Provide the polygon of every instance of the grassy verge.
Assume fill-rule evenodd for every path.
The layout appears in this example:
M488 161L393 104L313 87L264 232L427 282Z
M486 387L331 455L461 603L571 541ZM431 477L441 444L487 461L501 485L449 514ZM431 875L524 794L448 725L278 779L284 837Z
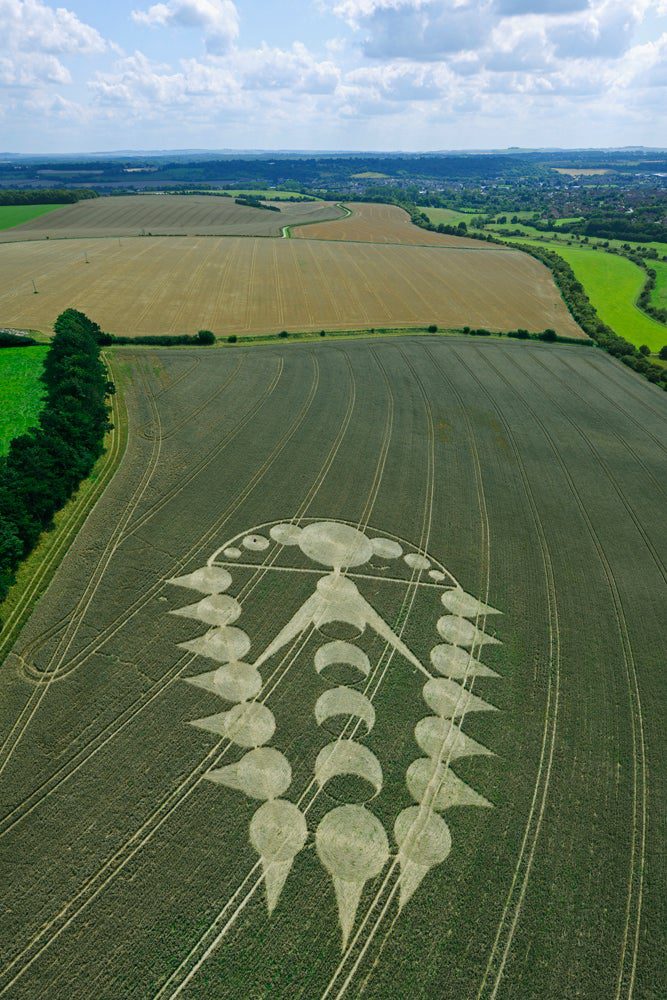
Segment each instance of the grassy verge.
M57 209L62 208L63 204L46 204L44 205L22 205L0 206L0 230L12 228L28 221Z
M411 327L366 328L337 331L316 331L288 332L287 336L276 334L237 336L231 341L223 339L217 343L224 348L259 345L263 344L317 342L333 339L358 339L414 336L451 337L471 336L483 339L510 339L510 334L505 331L486 331L482 334L464 328L440 328L431 326L427 327ZM577 338L558 338L555 343L571 343L576 345L595 346L594 342L587 337ZM530 334L525 337L511 337L511 339L527 340L533 344L544 342L539 334Z
M127 416L122 400L117 372L114 371L107 355L105 360L116 383L117 392L112 398L112 422L114 427L105 440L105 451L94 467L92 472L69 502L55 515L53 531L43 533L36 547L21 564L16 574L16 581L10 589L4 602L0 603L0 664L4 660L38 600L47 588L73 540L111 480L122 459L127 441Z
M35 424L42 404L43 386L39 379L47 349L43 347L11 347L0 349L0 455L5 454L12 439L22 434Z

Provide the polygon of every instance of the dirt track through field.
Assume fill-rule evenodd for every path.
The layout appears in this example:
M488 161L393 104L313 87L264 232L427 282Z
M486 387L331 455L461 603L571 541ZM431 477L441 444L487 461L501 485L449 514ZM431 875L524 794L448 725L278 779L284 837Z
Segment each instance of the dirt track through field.
M434 323L445 328L469 326L500 330L524 327L535 332L550 327L567 336L582 336L545 267L527 254L484 247L410 246L306 240L276 240L202 237L151 237L126 241L85 239L0 245L0 270L4 278L0 296L0 324L49 332L57 315L66 307L75 307L94 317L104 330L126 336L185 333L210 328L218 335L330 329L425 326Z
M465 247L480 249L484 243L464 237L437 233L419 227L413 224L409 214L398 206L378 203L349 203L345 207L351 214L344 218L294 228L292 236L302 239L310 239L342 241L434 246Z
M257 350L112 352L131 423L126 455L0 672L0 717L12 743L0 778L2 874L6 888L0 993L18 999L68 997L144 997L351 996L425 995L498 997L599 995L638 999L640 982L662 982L654 941L661 900L659 880L645 877L664 849L652 776L658 767L661 726L657 635L666 596L662 510L667 481L660 448L663 397L608 358L589 363L584 348L409 338L398 341L350 341ZM296 530L329 518L383 542L370 563L346 574L427 668L443 586L420 565L444 565L468 591L503 615L476 614L469 665L481 658L496 674L461 676L459 727L493 754L454 760L452 771L494 808L445 808L452 844L448 859L429 870L412 899L402 903L393 822L412 802L405 776L418 754L414 728L424 713L423 676L390 645L363 630L355 639L369 656L369 676L348 684L373 704L377 722L366 738L355 715L339 728L316 722L312 710L327 681L312 668L319 629L309 629L262 665L261 705L277 719L275 746L291 761L293 788L285 796L302 810L310 830L271 915L266 912L264 875L247 835L258 802L205 776L244 757L228 738L190 725L221 705L210 692L182 682L216 665L178 646L198 635L196 623L169 613L199 598L167 582L204 566L214 551L239 548L226 562L254 660L327 570L300 556L292 570L269 527L279 522ZM313 830L359 788L315 781L314 758L330 739L366 743L381 762L385 786L360 802L388 832L390 861L362 892L351 933L341 941L336 896L314 848ZM466 711L471 690L496 712ZM443 745L438 763L448 772L452 751ZM399 541L410 561L387 556ZM495 635L503 645L484 646L482 633Z
M57 240L78 237L131 237L151 235L186 236L209 235L280 237L283 226L337 219L342 212L335 204L313 201L298 203L281 202L277 212L237 204L233 198L198 195L151 195L102 197L65 206L50 213L48 220L38 218L0 233L0 242L18 242L28 240Z

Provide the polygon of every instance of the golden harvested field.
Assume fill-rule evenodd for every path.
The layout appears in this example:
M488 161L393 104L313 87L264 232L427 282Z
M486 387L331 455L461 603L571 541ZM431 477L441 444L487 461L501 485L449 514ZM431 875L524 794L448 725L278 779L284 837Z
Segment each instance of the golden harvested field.
M412 245L418 245L479 248L481 242L465 238L436 233L421 228L413 224L407 212L395 205L368 203L353 203L345 206L353 215L341 219L309 225L305 228L295 229L292 235L297 238L308 239L354 241L377 243L398 243Z
M14 241L92 236L188 235L279 236L283 226L338 218L342 213L333 203L316 202L281 204L279 212L237 205L233 198L206 196L139 195L101 198L68 205L49 214L48 218L40 217L0 234L3 241Z
M311 330L425 326L434 323L442 327L481 326L496 330L523 327L537 332L549 326L564 336L584 336L570 315L545 266L523 253L482 247L456 249L297 240L191 237L158 237L123 241L92 239L14 243L0 246L0 324L49 332L58 313L71 306L95 317L105 331L125 335L195 332L202 327L220 334Z

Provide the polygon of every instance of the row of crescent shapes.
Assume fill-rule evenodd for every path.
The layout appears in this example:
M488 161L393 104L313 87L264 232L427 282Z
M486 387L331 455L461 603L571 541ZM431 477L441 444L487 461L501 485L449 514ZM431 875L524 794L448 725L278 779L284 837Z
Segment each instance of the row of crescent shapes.
M417 805L405 809L396 820L395 831L400 869L400 908L405 905L430 870L444 861L451 849L451 836L447 823L437 814L453 806L490 807L490 803L453 772L450 763L465 756L492 755L490 750L461 731L460 723L469 712L495 711L494 706L475 695L463 683L480 676L497 677L497 673L484 665L472 655L472 649L499 642L477 626L478 621L499 612L458 588L443 591L441 601L448 613L438 620L437 631L446 642L433 648L430 657L434 670L442 676L431 679L423 687L423 698L433 714L419 720L415 728L415 740L425 756L417 759L409 767L406 776L407 788Z
M344 950L349 939L365 884L381 872L390 857L389 841L381 822L364 804L345 804L329 810L319 823L315 836L316 849L321 863L331 877L335 894ZM383 783L382 769L376 754L353 738L362 724L367 735L375 725L375 708L367 696L354 688L340 686L323 691L315 705L315 719L320 726L335 716L347 718L342 736L324 747L317 756L314 771L320 789L335 776L350 775L363 779L371 786L375 796L380 793ZM347 642L335 641L318 648L315 657L315 668L319 674L330 665L341 664L354 668L365 678L370 674L370 664L367 656L359 647ZM352 722L350 737L344 734Z
M174 610L173 614L195 619L212 627L202 636L181 644L182 648L220 664L215 669L187 679L191 683L233 704L230 709L193 721L192 725L238 746L247 751L238 761L226 766L211 769L205 776L210 781L239 791L249 798L263 801L250 821L249 840L260 857L269 913L275 907L295 858L305 844L307 837L306 819L296 805L282 798L292 783L291 766L286 756L275 747L266 746L275 734L275 717L266 705L257 700L262 688L262 679L258 668L242 660L250 648L250 639L244 631L231 625L240 617L241 608L237 601L223 592L231 585L231 575L222 567L208 566L170 581L175 585L200 591L208 595L196 603ZM263 547L261 540L250 537L245 548L259 550Z

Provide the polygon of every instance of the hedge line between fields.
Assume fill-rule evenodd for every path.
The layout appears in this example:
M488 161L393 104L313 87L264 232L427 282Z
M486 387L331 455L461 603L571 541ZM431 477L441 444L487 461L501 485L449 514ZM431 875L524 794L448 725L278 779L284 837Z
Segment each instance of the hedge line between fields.
M216 342L215 334L207 330L201 330L195 335L182 334L178 335L141 335L132 337L128 336L111 334L103 332L98 332L98 341L101 346L132 345L165 346L164 347L189 345L194 346L209 346Z
M106 399L115 389L100 358L99 327L80 312L70 309L60 315L54 325L55 335L47 353L41 378L46 388L44 404L36 428L12 440L7 455L0 460L0 602L6 595L20 561L33 550L41 533L53 527L53 518L89 474L103 450L104 435L111 427Z
M42 189L6 189L0 192L0 206L56 204L72 204L82 200L86 200L100 197L96 191L89 189L71 189L46 188Z
M569 263L556 252L549 249L502 241L488 234L478 235L473 232L462 232L457 227L432 224L427 215L414 205L401 205L411 216L413 223L427 230L457 235L505 246L528 254L539 260L549 268L571 314L579 325L599 346L650 381L667 391L667 369L650 362L643 352L617 333L600 319L595 308L590 301L583 286L576 277Z
M34 346L38 343L35 339L28 335L18 334L11 333L5 330L0 330L0 348L13 347L19 347Z

